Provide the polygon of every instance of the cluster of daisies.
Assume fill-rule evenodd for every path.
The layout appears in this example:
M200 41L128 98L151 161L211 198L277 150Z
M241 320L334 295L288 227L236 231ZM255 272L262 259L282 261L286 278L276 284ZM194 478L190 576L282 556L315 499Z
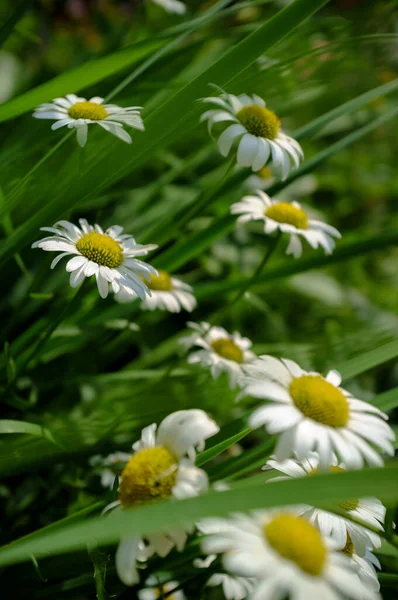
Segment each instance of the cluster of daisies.
M351 598L355 600L378 600L379 586L375 568L380 566L372 551L380 546L385 510L379 499L350 499L339 506L339 514L304 505L269 511L258 510L249 514L235 514L225 519L204 519L188 529L178 528L141 537L132 535L121 539L116 554L117 573L126 586L140 584L139 599L146 600L165 596L182 600L183 594L178 583L140 576L140 569L154 554L164 557L174 548L182 552L190 535L200 536L201 550L192 567L208 574L208 586L221 586L227 600L276 600L288 597L298 600ZM354 397L342 387L339 372L331 371L325 377L315 372L305 372L294 361L253 354L251 340L206 322L187 324L192 333L180 339L191 365L198 363L216 377L225 372L231 388L239 388L238 401L247 396L258 402L248 421L251 429L264 427L268 434L277 436L274 454L263 468L278 475L264 480L264 486L282 477L307 477L319 472L334 472L383 465L382 454L393 455L394 433L386 422L387 416L373 406ZM140 259L157 246L139 244L118 225L105 230L80 218L79 226L64 220L42 229L50 234L32 246L58 253L50 268L66 257L71 287L78 287L85 278L95 277L100 296L105 299L111 291L118 302L130 302L140 299L143 310L192 311L197 305L191 286ZM218 425L201 409L173 412L159 424L146 427L131 453L116 452L105 458L93 457L91 465L100 470L103 486L113 488L117 472L117 499L104 510L108 519L117 512L147 503L184 499L205 493L210 488L206 472L195 465L196 453L204 448L205 441L219 431ZM279 118L256 96L222 94L203 100L213 107L202 114L211 134L219 128L218 147L223 157L233 153L239 167L251 167L257 184L271 175L285 180L292 168L297 168L304 155L298 142L281 131ZM314 248L322 247L325 253L332 253L338 230L310 217L293 198L271 199L259 183L257 192L230 206L232 214L239 215L238 222L263 221L265 235L288 234L287 254L301 256L303 238ZM145 130L139 107L121 108L95 96L89 100L72 94L36 108L34 117L55 120L52 129L64 127L76 130L79 145L86 145L89 125L95 124L127 143L132 141L124 126ZM216 489L221 492L229 487L221 481Z

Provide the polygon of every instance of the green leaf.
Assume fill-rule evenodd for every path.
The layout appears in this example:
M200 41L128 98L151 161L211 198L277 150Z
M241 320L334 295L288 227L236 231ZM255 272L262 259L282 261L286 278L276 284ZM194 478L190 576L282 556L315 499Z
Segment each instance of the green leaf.
M70 70L5 103L0 106L0 122L13 118L31 110L41 103L51 101L52 98L64 95L71 92L75 93L90 86L95 84L137 62L164 44L165 40L152 39L134 44L123 50L98 59L89 61L78 67Z
M13 31L16 25L21 19L25 13L30 7L34 0L21 0L16 7L12 6L14 10L10 15L4 24L0 29L0 47L2 46L9 36Z
M363 235L354 240L340 243L331 255L315 254L309 258L305 258L285 261L280 265L265 270L253 287L254 289L262 287L276 280L313 269L319 268L344 261L350 258L354 258L368 254L370 252L376 251L398 243L398 230L385 231L381 234L374 235L366 237ZM234 279L206 284L202 284L195 287L195 295L199 301L217 295L240 289L248 278L244 277ZM201 234L206 236L206 231Z
M201 466L223 452L230 447L235 444L248 435L251 431L251 429L247 428L215 445L201 453L197 456L196 463L197 466Z
M83 548L93 539L98 546L117 542L120 538L132 535L144 535L190 526L204 517L217 516L225 516L229 513L304 503L325 507L352 497L378 496L384 503L389 504L398 500L398 462L391 462L385 467L333 474L318 474L308 478L301 478L276 482L266 487L262 476L247 479L245 486L242 482L231 490L223 492L211 492L202 496L179 501L164 502L119 512L107 517L98 517L31 539L22 539L0 549L0 566L19 562L29 559L31 555L37 557L60 554Z
M56 444L50 431L46 429L41 426L36 424L23 421L11 420L0 420L0 434L25 434L42 437Z
M392 410L398 406L398 387L395 387L374 397L370 402L382 411L384 412L388 412Z
M344 362L342 365L335 367L341 374L344 379L348 379L358 375L390 360L395 359L398 355L398 340L396 339L385 343L367 352L363 353L358 356Z

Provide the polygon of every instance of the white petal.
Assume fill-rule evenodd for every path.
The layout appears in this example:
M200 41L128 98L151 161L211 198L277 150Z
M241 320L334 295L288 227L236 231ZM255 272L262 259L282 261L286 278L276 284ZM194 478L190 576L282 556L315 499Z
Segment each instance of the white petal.
M246 129L240 124L233 124L226 129L220 136L218 143L219 150L222 156L226 157L229 153L235 137L239 136L246 133Z
M139 576L136 567L137 547L138 549L139 538L127 538L121 541L118 546L115 558L115 562L117 573L121 581L127 586L131 586L139 582Z
M252 166L253 163L257 155L258 147L258 138L248 133L246 133L242 138L239 144L238 148L237 157L237 161L240 166L247 167Z
M192 409L178 411L171 414L162 421L158 428L157 443L164 446L169 449L171 453L178 457L190 452L197 446L202 446L205 440L214 435L219 431L218 425L203 411L199 409Z
M88 128L87 124L82 124L77 127L76 130L77 141L80 146L84 147L87 141Z

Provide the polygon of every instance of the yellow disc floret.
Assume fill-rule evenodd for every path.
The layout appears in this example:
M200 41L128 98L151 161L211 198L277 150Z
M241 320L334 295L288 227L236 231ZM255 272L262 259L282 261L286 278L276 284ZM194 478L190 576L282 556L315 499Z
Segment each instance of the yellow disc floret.
M349 418L349 408L347 400L341 391L320 376L306 375L293 379L290 384L289 391L295 405L306 417L324 425L336 428L345 426Z
M261 106L254 104L243 107L236 115L237 118L251 135L272 140L276 138L278 134L280 126L280 120L273 112Z
M76 119L87 119L96 121L105 119L108 115L106 109L100 104L88 101L78 102L72 105L68 110L68 114L71 118Z
M224 358L238 363L243 363L244 359L242 350L229 338L223 338L213 341L211 345L214 351L220 356Z
M320 534L315 527L303 518L298 516L285 513L281 513L264 526L264 534L270 546L284 558L296 563L303 571L312 576L319 576L322 572L326 561L327 553L326 547Z
M145 281L149 289L159 291L172 291L173 287L170 275L166 272L162 270L158 270L159 276L151 274L149 282Z
M299 229L308 229L308 217L305 211L287 202L275 202L266 209L264 215L280 223L289 224L294 226Z
M346 545L344 547L341 551L342 552L346 555L350 557L352 557L353 554L355 549L351 538L349 534L347 533L346 541Z
M119 491L119 497L120 501L123 506L131 506L149 502L153 502L165 499L171 495L172 489L176 482L177 464L177 459L165 448L160 446L156 447L144 448L136 452L129 460L121 475L121 479Z
M117 268L123 263L123 252L118 242L108 235L95 232L91 232L82 236L77 242L76 247L81 254L97 264L111 268Z
M263 168L258 171L257 171L256 175L264 180L272 179L273 175L271 168L268 166L264 166Z

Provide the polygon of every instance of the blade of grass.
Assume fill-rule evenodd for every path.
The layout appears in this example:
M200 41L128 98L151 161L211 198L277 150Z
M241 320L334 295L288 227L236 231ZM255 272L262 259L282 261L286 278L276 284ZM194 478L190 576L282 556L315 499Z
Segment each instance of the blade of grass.
M378 496L384 503L389 504L398 500L398 462L391 462L386 467L339 473L317 474L310 478L303 478L274 482L272 486L267 486L267 494L264 493L264 483L261 476L258 483L250 485L250 477L247 481L247 490L245 484L221 493L213 492L194 498L173 502L163 502L120 512L109 517L97 517L30 540L23 540L0 549L0 566L28 560L32 554L36 559L49 554L53 555L84 548L89 541L94 539L98 546L114 542L129 535L145 535L189 526L203 518L213 516L224 516L230 513L270 507L306 503L317 506L327 506L354 497Z

